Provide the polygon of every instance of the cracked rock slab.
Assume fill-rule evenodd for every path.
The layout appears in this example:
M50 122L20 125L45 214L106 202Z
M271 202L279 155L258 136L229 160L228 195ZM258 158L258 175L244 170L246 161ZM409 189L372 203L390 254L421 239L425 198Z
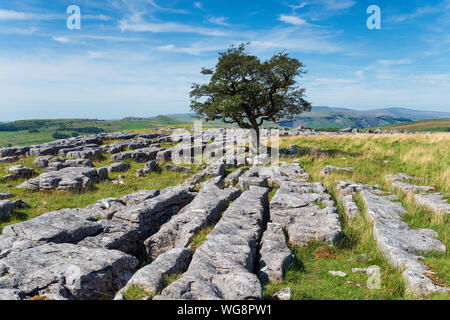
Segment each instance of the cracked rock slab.
M49 242L56 243L75 243L89 236L97 234L102 231L102 226L98 223L86 220L80 217L76 213L77 209L63 209L63 210L47 213L26 221L4 227L3 232L4 236L22 240L28 240L37 243L45 243Z
M347 167L343 168L332 166L325 166L321 172L321 176L326 176L331 174L332 173L350 173L355 171L355 169L351 167Z
M108 171L94 168L76 167L70 167L57 171L44 173L35 178L29 180L18 186L18 188L25 188L33 191L46 190L51 190L55 189L60 190L66 190L76 192L80 192L92 186L93 184L106 179L108 176Z
M430 229L411 229L409 225L400 219L407 212L399 202L392 202L392 197L375 195L369 191L362 191L361 195L366 207L367 218L373 222L373 236L383 254L387 259L390 264L400 269L404 270L402 274L408 290L418 295L426 295L432 292L438 291L443 292L450 292L450 290L434 283L431 279L426 276L430 271L419 259L419 254L426 252L445 252L446 248L437 238L438 233Z
M69 299L86 300L97 299L106 294L114 294L131 276L138 264L138 259L118 251L90 248L69 244L46 244L18 252L14 252L0 261L0 290L15 293L19 296L28 298L37 295L58 299Z
M156 232L157 232L161 225L169 221L171 217L179 212L181 208L190 203L194 198L196 193L192 192L192 187L181 185L174 187L168 188L164 190L157 196L144 201L133 206L129 206L115 213L112 219L114 221L131 225L131 226L136 227L140 230L140 239L144 240Z
M272 199L270 206L271 207L270 216L272 222L279 223L288 234L290 242L296 245L304 245L312 241L321 241L333 244L339 240L341 235L341 226L337 210L331 197L321 183L291 183L283 183L280 188Z
M211 225L219 219L220 215L226 208L228 202L236 199L242 192L238 189L233 188L223 189L223 181L221 177L217 177L206 182L202 187L199 193L190 204L185 207L156 233L146 240L144 244L149 258L154 259L164 252L173 248L181 248L188 247L191 241L199 230L210 225Z
M146 291L156 294L162 290L163 288L164 277L174 274L181 274L188 268L191 258L191 253L189 249L183 248L176 248L166 252L160 256L150 264L138 270L127 283L125 287L122 288L116 296L114 300L124 300L123 294L130 286L135 285L140 287Z
M281 225L272 223L268 223L266 232L264 232L259 253L259 278L262 283L274 282L278 282L283 280L285 272L292 262L294 257L287 245L286 246L285 236Z
M432 194L416 194L414 197L415 201L420 205L426 207L435 213L445 213L449 214L450 212L450 204L444 199L444 195L439 193L436 193Z
M262 299L262 290L261 283L253 272L256 264L258 244L261 236L263 223L268 214L268 188L252 187L244 193L228 207L222 218L208 236L205 241L196 251L187 272L179 279L163 290L161 296L155 298L160 300L167 299L176 299L199 300L209 299L216 300L245 300Z
M14 202L13 202L9 200L0 200L0 219L3 219L8 218L14 209L15 207Z

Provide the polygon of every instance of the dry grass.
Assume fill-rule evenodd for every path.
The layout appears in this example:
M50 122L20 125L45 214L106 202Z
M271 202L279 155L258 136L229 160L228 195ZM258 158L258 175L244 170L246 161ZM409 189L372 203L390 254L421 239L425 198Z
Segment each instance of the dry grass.
M403 172L413 176L424 177L415 184L434 186L437 191L448 194L450 190L450 133L435 133L415 135L410 134L386 135L349 135L306 137L281 137L279 146L284 149L293 144L303 147L317 147L321 152L317 155L310 155L279 159L290 162L297 158L299 162L311 176L310 181L322 181L336 200L336 184L340 180L372 184L379 184L382 189L389 191L391 186L385 180L385 175ZM322 259L320 247L293 248L299 263L288 272L286 281L279 285L271 284L264 289L267 295L284 286L292 286L294 299L419 299L406 293L400 271L390 266L382 256L373 238L370 224L365 220L364 207L361 200L357 195L356 200L362 214L354 220L348 221L343 212L342 206L338 202L338 209L341 219L343 236L337 247L337 259ZM446 247L450 247L450 223L448 214L436 214L416 204L412 195L405 195L395 191L408 213L402 219L413 228L428 228L439 232L439 239ZM375 292L354 286L344 286L346 282L327 277L326 270L341 270L348 273L352 265L359 267L366 265L378 265L382 270L382 288L380 292ZM425 254L424 262L433 273L433 280L444 286L450 286L450 257L448 253L437 253ZM354 167L356 171L349 173L333 173L323 178L320 173L326 165L341 167ZM364 279L355 274L350 274L347 280L363 284ZM370 257L366 263L358 263L357 257L364 253ZM447 295L433 294L425 299L450 299ZM322 272L323 267L326 271L321 275L314 271L318 269Z

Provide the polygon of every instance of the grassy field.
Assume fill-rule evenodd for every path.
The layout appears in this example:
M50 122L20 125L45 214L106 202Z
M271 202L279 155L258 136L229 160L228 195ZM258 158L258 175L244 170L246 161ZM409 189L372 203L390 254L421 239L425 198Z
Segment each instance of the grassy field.
M324 155L319 157L300 157L300 163L311 176L311 181L322 181L336 201L336 184L338 180L351 181L380 185L385 191L390 189L384 178L385 174L393 174L402 172L425 178L424 184L436 187L439 192L450 193L450 134L437 133L428 135L385 135L375 136L371 135L303 138L297 137L284 138L280 144L281 148L295 143L303 147L314 146L324 151ZM348 221L343 213L343 209L339 203L338 208L343 229L343 237L332 255L321 257L316 255L321 243L313 243L305 247L292 247L296 260L287 273L285 282L268 284L265 288L265 295L269 297L282 288L291 287L293 299L379 299L383 300L398 299L421 299L406 292L400 271L390 266L380 253L372 237L371 227L363 214L353 221ZM436 215L426 209L418 207L409 196L398 194L402 203L409 210L404 220L414 228L431 228L439 233L439 238L448 249L450 245L450 227L448 215ZM434 280L442 285L450 287L450 257L448 253L426 255L425 264L437 273ZM381 290L369 290L366 286L367 276L362 273L351 273L352 268L365 268L373 265L380 266L382 274ZM356 172L343 174L333 174L325 178L320 176L320 172L325 165L333 165L341 167L354 167ZM342 271L349 275L345 278L335 277L327 273L331 270ZM425 299L450 299L449 295L435 293ZM364 207L359 198L357 200L360 211L364 212ZM366 253L369 259L362 261L357 258ZM282 159L289 162L293 159Z
M36 120L25 120L19 121L20 127L25 130L13 131L2 131L0 127L0 148L10 146L8 145L16 146L17 145L22 146L35 144L39 144L55 140L52 134L57 133L70 136L79 129L88 128L97 128L105 132L135 131L144 132L166 127L193 127L195 120L183 120L175 119L165 116L159 116L152 119L134 120L106 120L84 119L68 119ZM203 128L220 127L230 127L222 124L207 122L203 122ZM86 135L86 133L80 133L80 135Z
M419 121L404 123L380 127L379 128L383 130L402 130L412 132L448 132L450 129L450 117L445 119L436 119Z
M21 199L29 205L26 209L15 211L8 219L0 220L0 233L4 226L26 220L37 216L43 213L66 208L81 208L96 202L98 200L111 197L118 198L140 190L152 190L161 189L183 183L187 178L200 170L200 165L189 165L193 168L192 172L186 173L177 173L168 171L163 169L159 172L154 172L145 177L136 177L136 171L144 167L143 163L131 162L131 169L124 173L112 173L108 175L111 180L116 179L120 175L126 176L123 180L126 185L117 185L106 182L101 182L95 185L92 190L88 190L81 193L76 193L59 191L37 192L30 192L25 189L14 188L25 180L9 181L0 180L0 193L5 192L13 193L14 199ZM12 164L0 164L0 176L5 175L7 166L17 164L21 164L28 167L34 167L33 162L34 158L27 158ZM105 166L111 163L107 157L101 161L94 161L95 167L100 167ZM36 175L43 172L35 168Z
M383 176L402 172L424 178L423 184L434 186L439 192L450 193L450 132L418 135L356 135L305 137L286 137L281 139L280 147L284 148L294 143L302 147L315 146L322 151L322 155L280 159L289 162L297 160L311 176L311 181L322 181L336 201L336 184L338 180L350 180L363 183L378 184L385 190L390 190ZM292 289L292 299L353 299L388 300L421 299L406 292L400 271L390 266L380 253L372 236L370 224L366 221L362 201L357 196L357 203L363 213L356 220L348 221L339 202L337 207L341 218L343 237L334 249L324 249L324 244L312 243L303 247L290 246L295 256L295 262L289 269L283 282L267 284L264 288L264 296L269 299L275 292L288 286ZM125 186L101 182L91 190L78 194L57 191L33 193L14 188L23 181L8 182L0 180L0 192L12 192L15 199L23 199L30 207L14 213L9 219L0 221L0 230L7 224L16 223L34 217L43 213L64 208L84 207L102 198L119 197L142 189L160 189L181 183L189 176L200 170L200 165L193 165L193 171L188 174L168 172L164 170L159 173L153 173L146 177L137 178L135 172L145 165L132 162L132 168L126 173ZM431 228L439 233L439 238L448 249L450 245L450 225L448 215L436 215L425 209L417 206L410 195L398 194L401 202L409 212L403 219L414 228ZM426 254L424 263L436 273L434 280L442 285L450 287L450 258L448 253ZM369 290L366 286L367 276L363 273L352 273L351 268L365 268L374 265L379 266L382 273L381 290ZM324 178L319 175L325 165L356 168L353 173L333 174ZM194 247L202 243L211 229L207 227L195 237ZM345 278L335 277L329 274L329 270L342 271L349 275ZM423 299L449 299L449 295L433 294ZM33 158L28 158L15 163L33 167ZM109 164L109 158L105 156L103 160L94 162L97 167ZM0 176L6 174L6 167L12 164L0 164ZM133 292L133 288L129 292L130 298L142 296L142 292ZM116 179L119 173L109 175L111 179ZM151 129L132 129L141 132ZM276 189L269 194L273 196Z

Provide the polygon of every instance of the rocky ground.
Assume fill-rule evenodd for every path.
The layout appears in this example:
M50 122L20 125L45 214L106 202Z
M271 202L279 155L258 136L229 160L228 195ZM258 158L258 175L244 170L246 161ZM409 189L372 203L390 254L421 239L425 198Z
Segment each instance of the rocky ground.
M449 287L426 262L425 254L446 255L446 235L429 228L419 228L407 219L410 207L399 200L399 193L411 196L411 202L446 221L450 212L447 192L437 192L436 186L425 186L421 178L398 172L386 176L384 186L343 179L356 177L359 168L316 162L320 169L309 173L295 158L316 159L336 151L290 144L278 150L283 160L275 165L270 163L274 150L269 149L267 154L252 156L248 147L232 143L245 132L238 129L223 135L223 130L209 129L200 133L117 133L73 138L35 146L0 149L5 174L2 179L6 186L0 194L0 219L5 222L0 239L0 299L22 300L43 297L60 300L127 299L189 299L219 299L236 300L298 298L292 275L308 278L308 273L301 274L301 251L316 245L315 259L336 259L348 240L353 221L365 221L363 233L370 234L371 253L360 252L351 273L373 276L375 268L368 266L371 254L380 255L379 264L395 277L403 296L425 297L437 293L447 297ZM156 179L161 172L175 177L167 187L155 189L138 188L119 197L113 191L83 206L73 204L48 212L11 220L28 207L26 195L70 194L87 195L106 185L124 189L133 180ZM353 286L366 290L364 283L347 280L349 271L327 269L325 273L330 285ZM180 164L180 160L189 163L195 162L194 151L201 151L209 156L206 162L196 166ZM290 137L330 135L301 129L289 133ZM342 130L338 135L360 135L356 130ZM336 183L332 186L328 183L333 178Z

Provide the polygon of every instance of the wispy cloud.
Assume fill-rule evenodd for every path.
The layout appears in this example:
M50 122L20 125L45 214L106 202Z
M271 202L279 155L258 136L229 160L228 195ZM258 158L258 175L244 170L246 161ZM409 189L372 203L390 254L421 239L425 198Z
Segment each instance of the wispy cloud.
M35 27L28 27L24 28L14 27L3 27L1 28L0 29L0 34L19 35L27 36L34 35L38 29Z
M204 10L202 2L194 2L194 7L201 10Z
M430 5L418 7L413 11L408 13L403 12L398 14L394 14L386 17L386 22L391 23L407 23L412 22L422 17L430 15L441 14L446 11L450 10L450 0L444 0L434 5Z
M130 19L124 19L119 22L119 27L121 31L143 32L162 33L191 33L209 36L226 36L229 34L221 30L201 27L186 24L175 22L149 22L144 20L139 16L135 16Z
M55 41L62 43L66 43L70 42L70 39L66 37L62 37L54 36L51 38Z
M301 25L306 23L307 22L303 19L296 16L285 15L283 14L279 16L278 20L289 24L297 25Z
M296 10L304 8L307 4L306 2L300 2L296 5L289 5L289 7L291 7L293 11L297 11Z
M34 13L22 12L11 10L0 9L0 21L5 20L50 20L63 18L63 15L48 14Z
M355 1L351 0L312 0L311 3L313 4L317 4L322 6L327 10L340 10L347 9L353 7L356 3Z
M209 23L224 26L230 26L230 24L226 22L230 19L226 17L219 17L209 16L207 19L207 20Z
M161 7L161 6L157 4L155 0L147 0L148 3L152 6L159 11L170 13L174 13L185 14L189 13L189 11L184 9L176 9L164 7Z
M384 60L378 60L376 63L380 65L385 67L397 65L405 65L410 64L414 61L412 59L406 58L402 58L404 59L392 60L388 60L390 59Z

